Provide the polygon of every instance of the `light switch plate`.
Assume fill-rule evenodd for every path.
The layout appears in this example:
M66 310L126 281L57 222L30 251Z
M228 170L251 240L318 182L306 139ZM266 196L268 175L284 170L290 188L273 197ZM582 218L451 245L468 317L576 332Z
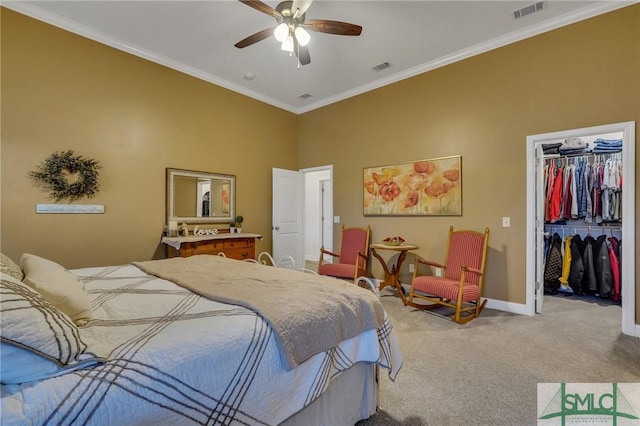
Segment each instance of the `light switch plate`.
M510 227L510 217L503 217L502 220L502 226L505 227Z
M336 224L340 223L340 216L334 216L333 221Z

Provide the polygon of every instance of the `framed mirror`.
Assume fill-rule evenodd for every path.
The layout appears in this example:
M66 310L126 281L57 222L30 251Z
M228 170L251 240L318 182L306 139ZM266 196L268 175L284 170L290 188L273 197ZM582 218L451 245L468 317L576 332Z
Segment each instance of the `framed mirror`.
M230 223L234 221L235 215L235 176L205 172L171 168L166 168L166 185L167 223L172 220L181 223Z

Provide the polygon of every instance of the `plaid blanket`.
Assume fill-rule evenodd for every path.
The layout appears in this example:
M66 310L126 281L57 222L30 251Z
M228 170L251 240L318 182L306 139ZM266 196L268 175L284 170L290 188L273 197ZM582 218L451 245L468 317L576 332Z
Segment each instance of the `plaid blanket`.
M150 274L170 281L213 300L246 307L257 312L269 322L276 334L284 360L289 367L295 367L317 353L335 346L341 341L355 336L368 329L374 329L383 324L384 310L378 297L369 291L341 280L330 277L314 275L284 268L277 268L209 255L198 255L185 258L178 257L167 259L133 263Z
M312 403L328 388L332 379L357 362L375 363L389 370L389 378L394 379L403 362L393 328L385 312L383 323L376 329L368 330L314 356L294 369L288 369L282 360L272 327L255 312L245 307L210 300L165 280L149 275L132 265L101 268L88 268L72 271L82 278L89 293L95 318L80 330L91 351L106 355L107 363L25 385L2 385L1 424L101 425L172 424L276 425Z

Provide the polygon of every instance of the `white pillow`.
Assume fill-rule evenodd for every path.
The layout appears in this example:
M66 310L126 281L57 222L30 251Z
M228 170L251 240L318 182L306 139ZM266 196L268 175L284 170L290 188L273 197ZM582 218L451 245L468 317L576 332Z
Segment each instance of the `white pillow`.
M18 279L18 280L22 280L24 276L22 271L19 265L18 265L11 259L7 256L1 253L0 254L0 270L1 272L12 276Z
M21 258L21 265L24 276L23 282L37 291L51 303L67 315L78 325L84 325L87 321L91 320L93 315L88 296L82 284L76 276L57 263L32 254L24 253Z
M0 277L0 321L2 325L0 329L0 382L4 384L21 383L54 376L85 365L86 361L80 362L80 357L87 347L80 337L78 329L68 316L60 311L37 292L13 277L2 273Z

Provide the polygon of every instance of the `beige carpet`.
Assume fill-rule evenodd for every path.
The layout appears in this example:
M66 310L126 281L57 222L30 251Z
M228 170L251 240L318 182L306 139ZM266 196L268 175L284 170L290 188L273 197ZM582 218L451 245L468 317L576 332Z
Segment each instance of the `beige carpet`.
M404 365L395 382L390 381L385 370L381 370L381 411L369 419L359 422L357 426L386 425L537 425L537 383L640 382L640 339L621 334L621 310L619 306L597 304L564 297L545 296L544 313L533 317L513 315L487 309L479 317L464 326L403 305L393 289L385 288L381 295L382 301L391 318L399 338L404 357Z

